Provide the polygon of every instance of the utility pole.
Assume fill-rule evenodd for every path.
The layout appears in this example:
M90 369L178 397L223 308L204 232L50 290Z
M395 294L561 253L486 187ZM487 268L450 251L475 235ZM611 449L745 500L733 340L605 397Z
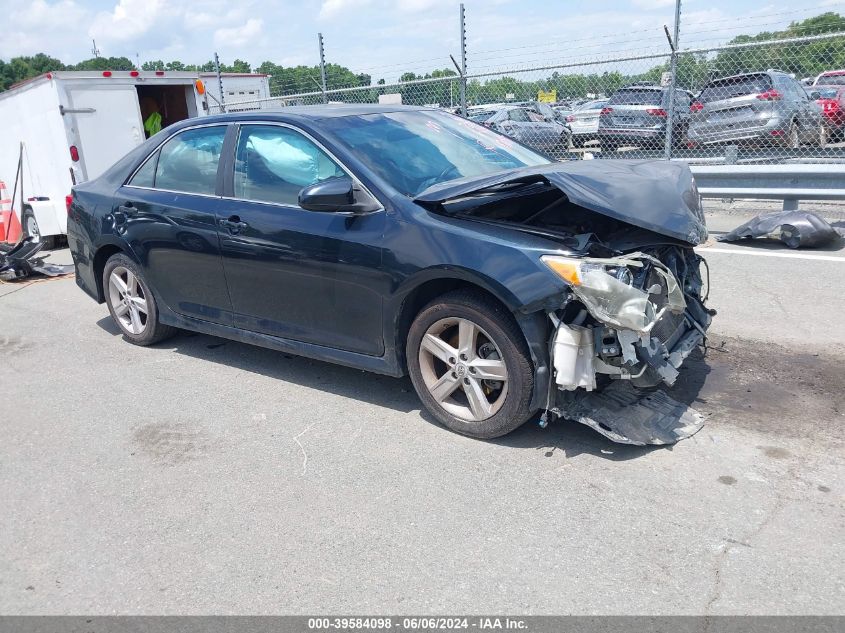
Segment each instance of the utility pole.
M664 158L668 160L671 159L673 139L673 128L675 116L675 97L679 36L680 26L681 0L675 0L675 16L673 36L669 42L671 50L669 93L667 120L667 128L665 137ZM668 38L668 29L665 30Z
M322 33L318 33L319 55L320 61L321 83L323 102L325 105L327 102L327 88L326 75L324 51L323 38Z
M219 104L222 112L225 113L226 112L225 103L225 97L223 89L222 76L220 68L218 53L215 51L214 57L215 69L217 77L220 99Z
M95 39L92 39L92 47L91 51L95 58L99 58L100 56L100 51L97 47Z
M459 94L461 113L465 118L467 116L466 97L466 41L465 18L465 12L464 5L462 2L459 9L460 11L460 37L461 59L461 63L460 92Z

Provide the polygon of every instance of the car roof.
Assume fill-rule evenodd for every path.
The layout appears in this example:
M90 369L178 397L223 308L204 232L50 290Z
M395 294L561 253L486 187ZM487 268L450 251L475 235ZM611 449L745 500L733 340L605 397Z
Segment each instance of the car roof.
M315 121L350 116L356 116L408 111L432 111L436 109L418 106L366 104L322 104L306 106L294 106L205 116L201 120L208 123L259 120L273 120L284 121L293 119L298 120L310 120ZM179 123L187 125L196 124L196 119L188 119Z

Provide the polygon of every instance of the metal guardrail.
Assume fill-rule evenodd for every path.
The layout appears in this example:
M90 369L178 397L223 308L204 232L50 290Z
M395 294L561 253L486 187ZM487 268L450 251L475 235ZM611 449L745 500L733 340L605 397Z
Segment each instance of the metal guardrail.
M787 165L691 165L690 168L694 175L700 195L704 198L751 199L784 200L783 210L797 210L800 200L845 200L845 164L789 164Z

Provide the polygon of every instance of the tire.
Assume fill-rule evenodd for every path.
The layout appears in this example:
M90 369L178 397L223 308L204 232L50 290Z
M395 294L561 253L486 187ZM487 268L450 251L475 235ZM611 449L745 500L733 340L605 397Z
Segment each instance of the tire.
M800 134L797 123L794 121L792 121L788 129L786 139L786 144L787 148L792 149L798 149L800 146Z
M127 341L136 345L147 346L161 341L171 336L176 332L176 328L160 323L156 301L139 268L130 258L122 254L114 254L106 263L103 273L103 287L105 300L112 318ZM123 284L118 283L118 278Z
M44 239L41 234L41 232L34 214L31 209L25 209L22 218L22 230L25 237L32 238L37 243L42 243Z
M830 137L830 130L822 123L819 127L819 133L817 141L817 146L821 149L826 148Z
M440 424L457 433L479 439L492 439L509 433L527 421L534 412L529 408L534 385L534 369L522 332L511 314L496 301L477 291L469 290L456 290L435 299L422 309L411 325L406 345L408 369L413 385L425 408ZM504 377L504 380L483 379L484 371L489 376Z
M600 141L600 151L603 156L616 153L618 149L618 145L615 143L604 141Z

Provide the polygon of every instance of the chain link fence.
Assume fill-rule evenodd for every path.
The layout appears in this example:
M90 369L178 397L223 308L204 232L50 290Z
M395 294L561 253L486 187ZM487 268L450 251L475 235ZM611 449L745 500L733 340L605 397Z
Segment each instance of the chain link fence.
M560 160L632 158L677 159L697 163L845 162L845 32L833 32L672 51L667 44L620 55L576 55L545 65L497 67L490 61L463 77L454 72L407 81L330 88L324 92L316 81L314 90L285 93L283 88L272 98L235 104L239 111L334 103L387 103L436 107L460 114ZM465 101L461 102L462 84L465 89Z

